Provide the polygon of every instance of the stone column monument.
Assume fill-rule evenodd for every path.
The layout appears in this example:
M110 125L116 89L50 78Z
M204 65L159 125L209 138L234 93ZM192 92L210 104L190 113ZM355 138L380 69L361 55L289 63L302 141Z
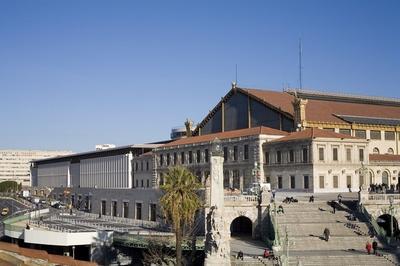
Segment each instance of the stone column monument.
M205 265L230 265L230 231L229 224L227 224L224 215L224 200L223 177L223 162L224 160L222 147L219 139L215 139L212 144L210 166L211 177L209 199L206 199L207 204L206 209L206 232L205 253L206 251Z

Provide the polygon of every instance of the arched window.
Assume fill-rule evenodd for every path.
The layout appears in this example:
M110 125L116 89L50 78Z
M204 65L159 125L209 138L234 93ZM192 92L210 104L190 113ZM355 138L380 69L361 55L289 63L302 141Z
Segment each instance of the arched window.
M382 177L382 183L388 185L389 185L389 177L388 172L384 171L383 170Z
M378 148L376 146L373 150L373 154L379 154L380 153Z
M387 152L389 154L394 154L394 150L391 148L389 148Z

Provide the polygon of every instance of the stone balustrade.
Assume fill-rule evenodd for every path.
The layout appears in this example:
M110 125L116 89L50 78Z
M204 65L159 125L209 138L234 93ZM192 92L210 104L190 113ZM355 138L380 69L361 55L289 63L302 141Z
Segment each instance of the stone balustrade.
M360 192L362 193L359 193L359 202L365 205L371 204L382 205L389 205L390 203L390 198L394 199L393 200L393 204L400 204L400 194L375 194L366 193Z
M224 196L225 206L238 206L257 205L258 203L258 196L254 195L232 195L228 196Z

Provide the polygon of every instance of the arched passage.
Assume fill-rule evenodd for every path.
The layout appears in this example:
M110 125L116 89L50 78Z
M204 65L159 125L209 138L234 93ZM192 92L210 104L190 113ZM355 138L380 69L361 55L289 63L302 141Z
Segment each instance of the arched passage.
M384 214L380 216L379 216L377 220L378 225L383 228L386 232L387 237L388 236L391 236L396 233L399 232L399 226L396 218L394 217L389 214ZM391 224L393 221L393 226L391 226ZM391 231L392 229L393 227L393 232Z
M244 216L239 216L233 220L230 227L231 235L232 236L252 236L252 221L248 218Z

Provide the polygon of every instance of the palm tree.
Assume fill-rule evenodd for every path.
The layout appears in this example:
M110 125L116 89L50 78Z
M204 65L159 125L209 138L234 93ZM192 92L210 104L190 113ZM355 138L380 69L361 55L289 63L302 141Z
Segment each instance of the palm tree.
M182 247L181 247L183 235L183 225L188 225L193 223L196 211L202 206L202 204L197 192L201 185L197 180L196 176L186 168L182 167L175 167L169 169L165 176L164 185L160 187L164 191L164 195L161 197L160 201L162 209L167 219L172 225L175 232L176 244L176 261L178 266L182 266Z

